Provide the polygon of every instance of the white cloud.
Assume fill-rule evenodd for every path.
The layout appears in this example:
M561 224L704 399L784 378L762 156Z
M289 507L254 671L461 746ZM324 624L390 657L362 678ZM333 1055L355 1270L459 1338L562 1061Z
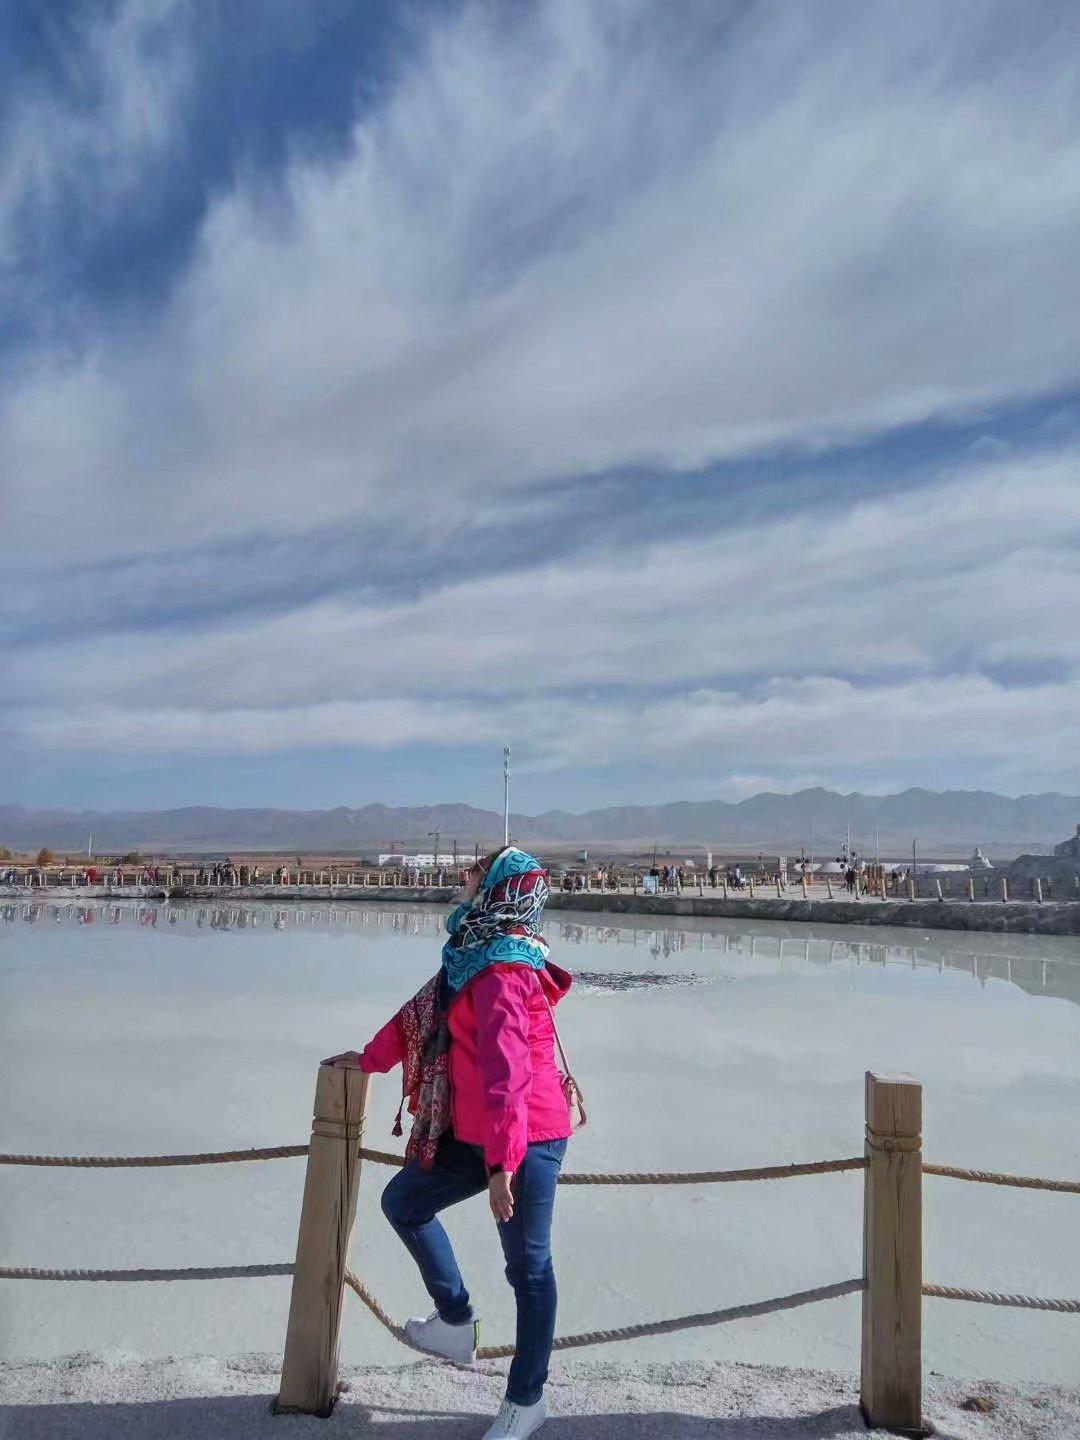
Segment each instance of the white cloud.
M1069 49L1017 26L1009 8L841 6L813 26L796 7L763 6L731 25L705 64L655 11L555 3L512 26L480 7L434 30L426 52L384 108L358 124L351 154L340 162L293 161L279 206L248 179L210 207L195 260L158 329L137 338L100 336L81 362L45 354L7 401L0 468L22 479L10 492L6 545L11 564L25 565L28 541L46 555L111 554L380 512L419 532L476 495L503 496L551 477L638 462L680 467L775 444L810 444L1070 383L1079 371L1080 140L1061 120L1059 88ZM978 39L998 27L1014 37L1007 66L971 64ZM125 131L161 132L136 93L121 109ZM74 486L81 501L78 527L66 524Z
M505 697L490 701L417 702L404 699L205 712L162 708L135 710L90 707L70 713L58 710L17 712L6 730L6 741L57 750L126 755L231 753L255 755L303 747L368 746L379 749L414 743L442 746L497 742L511 733L533 751L531 770L652 761L679 767L689 759L706 766L729 787L732 756L742 765L767 766L788 756L815 776L846 776L870 766L909 774L914 758L919 766L976 765L1007 790L1024 789L1050 774L1063 785L1080 785L1080 676L1060 684L1010 689L981 677L954 677L864 688L823 676L771 684L754 697L708 688L643 703L629 699L547 698L541 705Z
M771 773L779 762L815 777L877 767L885 774L949 761L1020 784L1080 781L1080 647L1073 604L1080 580L1080 494L1075 467L1063 462L1012 462L960 474L925 490L868 500L828 518L801 515L694 540L667 541L624 552L457 582L406 603L349 607L339 599L223 630L118 637L34 647L12 663L9 739L61 750L168 753L257 753L311 746L463 745L513 734L542 769L707 756L719 772ZM1010 687L981 672L1007 660L1043 661L1059 674L1038 684ZM941 656L961 656L961 673L943 674Z
M193 593L206 573L198 547L377 523L429 555L452 523L456 552L427 593L391 602L340 596L265 616L134 631L104 623L95 638L15 648L4 673L8 739L72 752L253 754L316 745L458 744L514 733L546 767L709 753L732 786L777 773L779 753L804 775L836 775L872 733L863 762L900 776L912 758L964 761L998 777L1076 775L1080 486L1075 453L975 447L969 470L929 477L909 493L845 501L824 482L819 498L769 521L536 563L529 520L560 502L546 481L638 465L664 472L760 450L802 449L1067 387L1080 377L1080 140L1066 83L1077 22L1066 13L1055 36L1017 22L1013 8L839 4L812 18L793 5L694 9L693 23L716 29L709 46L657 7L562 3L506 16L476 5L439 24L385 106L359 120L344 159L296 154L275 188L247 173L214 201L165 307L136 328L49 310L48 279L29 266L27 243L62 194L90 195L115 216L182 133L193 68L189 9L128 3L88 33L83 61L110 84L99 133L76 135L62 104L24 99L0 156L0 235L41 294L43 340L0 394L1 557L9 585L114 558L134 600L152 599L157 568L191 552ZM518 516L520 540L494 577L472 567L494 513ZM1011 665L1056 678L1020 688L993 678Z
M149 168L160 163L176 142L177 113L189 91L193 67L187 29L188 7L179 0L125 0L77 18L37 17L53 53L60 59L64 83L47 87L14 74L8 99L9 121L0 133L0 285L24 283L41 240L61 221L63 204L76 203L93 211L93 225L131 203ZM44 286L38 298L43 309L50 299ZM56 412L65 413L62 394Z
M8 676L11 698L25 704L162 703L204 710L315 704L386 696L508 695L573 688L695 686L722 678L839 674L871 680L935 674L943 668L979 669L1018 660L1068 667L1080 665L1080 632L1074 620L1080 581L1080 470L1076 461L1028 459L960 473L925 488L842 506L825 496L820 506L759 524L535 565L518 563L501 575L457 578L412 600L381 604L337 598L237 624L124 635L40 645L13 657Z

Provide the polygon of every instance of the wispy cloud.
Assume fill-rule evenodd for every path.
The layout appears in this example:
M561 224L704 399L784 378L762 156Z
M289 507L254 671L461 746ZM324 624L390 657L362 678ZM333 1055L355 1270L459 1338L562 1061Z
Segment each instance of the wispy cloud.
M1073 774L1079 475L1069 427L1031 451L1001 439L997 410L1080 384L1080 128L1068 68L1080 21L1063 5L955 7L839 4L820 14L769 4L685 8L567 3L503 12L480 6L412 15L413 47L394 84L327 156L299 146L272 175L249 166L212 195L161 306L140 316L63 296L32 238L62 202L78 214L135 206L200 103L195 14L186 6L124 4L65 37L73 89L92 80L99 125L85 138L64 98L22 95L0 157L0 234L9 237L6 283L33 285L43 321L13 356L0 403L1 556L14 585L102 605L100 635L20 644L21 611L5 669L8 736L43 735L59 749L252 752L310 744L450 744L514 731L545 765L626 764L675 744L727 746L729 775L774 774L769 746L784 746L799 774L837 773L836 729L875 725L883 774L954 752L988 776ZM925 475L908 493L801 496L767 522L710 521L673 537L531 549L530 525L575 527L575 495L603 479L618 506L620 473L666 477L741 457L803 455L939 418L981 415L985 432L967 470ZM340 561L315 601L293 580L298 547L336 531L357 536L355 565ZM230 548L264 571L256 610L234 615ZM389 543L418 557L383 594L369 549ZM191 610L155 627L154 603L176 606L187 587Z

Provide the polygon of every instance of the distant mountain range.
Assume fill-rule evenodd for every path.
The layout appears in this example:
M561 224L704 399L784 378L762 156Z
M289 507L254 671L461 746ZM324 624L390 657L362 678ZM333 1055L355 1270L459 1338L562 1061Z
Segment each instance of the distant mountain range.
M882 852L908 853L916 836L921 854L970 853L976 844L995 853L1044 850L1075 832L1080 816L1080 797L1053 793L1011 798L988 792L911 789L892 795L841 794L816 787L789 795L762 793L733 804L717 800L600 809L578 814L557 810L535 816L513 815L513 838L535 846L616 845L621 848L677 845L689 848L797 852L812 839L818 855L839 845L849 825L854 845L866 854L879 842ZM0 843L25 852L46 845L58 851L84 852L92 831L94 851L209 852L242 851L356 853L391 847L431 849L430 832L439 831L441 848L495 845L502 833L502 815L458 803L413 808L370 805L316 811L190 807L168 810L103 812L29 809L0 805Z

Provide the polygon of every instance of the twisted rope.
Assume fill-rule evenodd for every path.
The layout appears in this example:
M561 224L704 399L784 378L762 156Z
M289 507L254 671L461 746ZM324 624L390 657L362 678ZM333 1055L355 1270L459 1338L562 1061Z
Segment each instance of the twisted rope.
M862 1169L865 1162L861 1156L846 1159L736 1170L689 1172L573 1173L559 1176L559 1183L572 1185L693 1184L789 1178L795 1176ZM94 1168L125 1168L207 1164L292 1157L308 1154L308 1145L299 1145L182 1155L110 1157L100 1156L56 1156L0 1154L0 1164ZM375 1163L400 1167L406 1163L404 1155L360 1147L359 1158Z
M837 1172L864 1168L865 1162L861 1156L836 1160L734 1170L687 1172L577 1172L561 1174L557 1183L565 1185L701 1184L789 1178L795 1176ZM402 1155L360 1147L360 1156L375 1163L403 1167L406 1158Z
M685 1172L576 1172L559 1175L559 1184L577 1185L700 1184L782 1179L808 1175L843 1172L866 1168L863 1156L824 1161L739 1169ZM308 1154L308 1144L196 1153L152 1156L76 1156L0 1153L0 1164L43 1167L95 1168L133 1168L212 1164L299 1157ZM924 1174L978 1183L1080 1195L1080 1181L1059 1180L961 1168L924 1162L922 1169ZM407 1162L404 1155L360 1146L359 1158L383 1165L401 1167Z
M924 1174L942 1176L955 1179L1003 1186L1080 1194L1080 1181L1057 1180L967 1169L955 1167L924 1163L922 1169Z
M997 1306L1012 1307L1066 1313L1080 1313L1080 1300L1045 1298L988 1291L966 1289L928 1284L922 1287L922 1295L930 1297L987 1304Z
M310 1146L304 1145L266 1147L253 1149L157 1156L59 1156L12 1154L0 1154L0 1164L89 1168L132 1168L210 1164L294 1157L307 1154Z
M558 1350L615 1342L668 1333L772 1313L858 1292L864 1289L864 1280L857 1278L763 1301L625 1327L596 1330L555 1338L552 1349ZM355 1274L346 1270L345 1281L389 1333L402 1343L408 1344L403 1327L396 1325L378 1300ZM475 1355L478 1360L509 1358L516 1352L513 1345L479 1347Z
M293 1274L294 1264L289 1263L266 1265L241 1265L210 1267L191 1267L179 1269L50 1269L35 1267L0 1267L0 1279L63 1281L150 1281L252 1278Z

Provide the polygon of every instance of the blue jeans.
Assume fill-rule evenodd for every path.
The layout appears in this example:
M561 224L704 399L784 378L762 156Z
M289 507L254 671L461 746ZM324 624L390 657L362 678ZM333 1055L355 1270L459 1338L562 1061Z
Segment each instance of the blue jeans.
M565 1138L531 1143L514 1178L514 1213L511 1221L496 1223L506 1263L505 1274L515 1293L517 1314L515 1353L508 1376L507 1398L521 1406L532 1405L540 1399L546 1382L555 1324L557 1294L550 1242L556 1186L567 1143ZM449 1134L441 1138L432 1170L424 1170L412 1160L389 1182L382 1195L382 1210L418 1265L424 1283L442 1319L453 1325L473 1319L472 1307L451 1244L437 1214L448 1207L487 1190L488 1182L482 1147L461 1142Z

